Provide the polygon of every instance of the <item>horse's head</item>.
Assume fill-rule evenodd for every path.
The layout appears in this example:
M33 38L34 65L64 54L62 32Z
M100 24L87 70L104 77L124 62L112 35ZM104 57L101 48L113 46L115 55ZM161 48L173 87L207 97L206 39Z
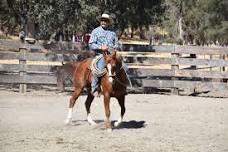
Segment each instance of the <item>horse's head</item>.
M113 51L113 53L108 55L106 53L104 56L107 66L107 70L109 78L110 83L111 82L113 81L113 77L115 77L118 70L121 66L120 64L122 63L120 58L117 54L116 51Z

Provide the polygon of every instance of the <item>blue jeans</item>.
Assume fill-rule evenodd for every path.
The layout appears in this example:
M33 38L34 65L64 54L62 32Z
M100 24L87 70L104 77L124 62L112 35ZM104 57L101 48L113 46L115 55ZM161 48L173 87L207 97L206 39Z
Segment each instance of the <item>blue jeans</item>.
M97 88L99 85L100 77L99 77L94 74L93 77L91 85L92 89L92 92L94 92ZM106 63L104 57L103 57L99 59L96 64L98 69L101 70L105 68L106 68Z

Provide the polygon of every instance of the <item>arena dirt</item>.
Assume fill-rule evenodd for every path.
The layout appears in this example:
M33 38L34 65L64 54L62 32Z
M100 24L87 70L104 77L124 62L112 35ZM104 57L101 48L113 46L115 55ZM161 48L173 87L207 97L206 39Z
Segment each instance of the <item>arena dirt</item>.
M182 96L151 94L136 94L138 95L129 94L126 98L126 107L127 109L123 124L119 128L114 128L112 132L107 132L104 127L104 111L102 98L96 98L92 105L91 109L93 118L98 124L94 126L89 125L86 120L86 114L84 106L85 96L81 96L75 106L73 116L73 124L69 126L64 125L64 120L67 114L68 106L68 100L71 94L41 91L39 92L30 92L24 95L18 93L1 90L0 93L0 152L188 152L228 152L228 98L210 98ZM120 112L119 106L115 99L111 99L111 118L113 122L119 118Z

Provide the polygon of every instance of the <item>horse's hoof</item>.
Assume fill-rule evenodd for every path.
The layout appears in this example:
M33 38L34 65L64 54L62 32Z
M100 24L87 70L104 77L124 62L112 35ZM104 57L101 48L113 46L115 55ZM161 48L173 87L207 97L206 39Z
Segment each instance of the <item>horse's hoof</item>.
M96 125L96 122L94 121L93 120L90 113L88 113L87 118L88 123L91 125Z
M66 125L68 125L72 124L72 119L66 119L65 122Z
M121 123L117 121L114 123L115 128L116 127L118 127Z
M93 126L97 125L97 123L93 121L88 121L89 124Z
M107 131L107 132L111 133L112 132L112 128L108 128Z

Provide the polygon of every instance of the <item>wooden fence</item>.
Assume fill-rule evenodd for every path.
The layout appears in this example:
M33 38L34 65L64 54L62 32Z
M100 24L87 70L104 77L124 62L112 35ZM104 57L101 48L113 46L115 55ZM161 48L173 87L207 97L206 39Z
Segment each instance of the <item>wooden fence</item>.
M141 48L139 53L137 47L127 46L131 52L119 52L127 58L127 62L130 68L133 68L132 73L133 79L138 80L138 84L144 89L153 87L156 88L171 88L173 93L177 94L182 90L189 89L192 91L202 91L219 90L228 89L227 78L228 80L228 73L225 66L228 66L228 62L226 58L228 54L228 48L218 47L210 47L188 46L155 46L145 47L143 53Z
M66 54L58 53L38 53L32 52L28 49L23 47L19 48L18 52L2 51L0 53L0 83L3 84L19 84L19 91L23 93L25 93L27 89L27 85L31 84L42 85L56 85L57 83L57 79L58 67L62 67L62 62L74 61L78 61L82 60L87 57L87 53L83 52L79 54L72 54L72 52L64 53Z
M226 68L228 65L226 58L228 54L228 48L220 47L209 47L187 46L154 46L132 45L122 45L123 51L117 52L124 57L124 61L129 65L129 75L133 84L133 88L140 88L144 91L148 91L151 88L159 88L157 89L166 88L171 89L173 93L177 94L181 90L188 89L200 91L206 91L224 89L228 90L228 83L227 85L228 73ZM35 53L30 52L25 48L20 48L18 52L7 52L1 51L0 56L0 83L5 84L9 83L20 84L20 92L26 92L27 84L33 84L58 85L62 90L66 85L66 80L69 81L72 77L72 67L62 66L62 62L82 60L87 57L87 53L74 53L70 52L62 53Z

